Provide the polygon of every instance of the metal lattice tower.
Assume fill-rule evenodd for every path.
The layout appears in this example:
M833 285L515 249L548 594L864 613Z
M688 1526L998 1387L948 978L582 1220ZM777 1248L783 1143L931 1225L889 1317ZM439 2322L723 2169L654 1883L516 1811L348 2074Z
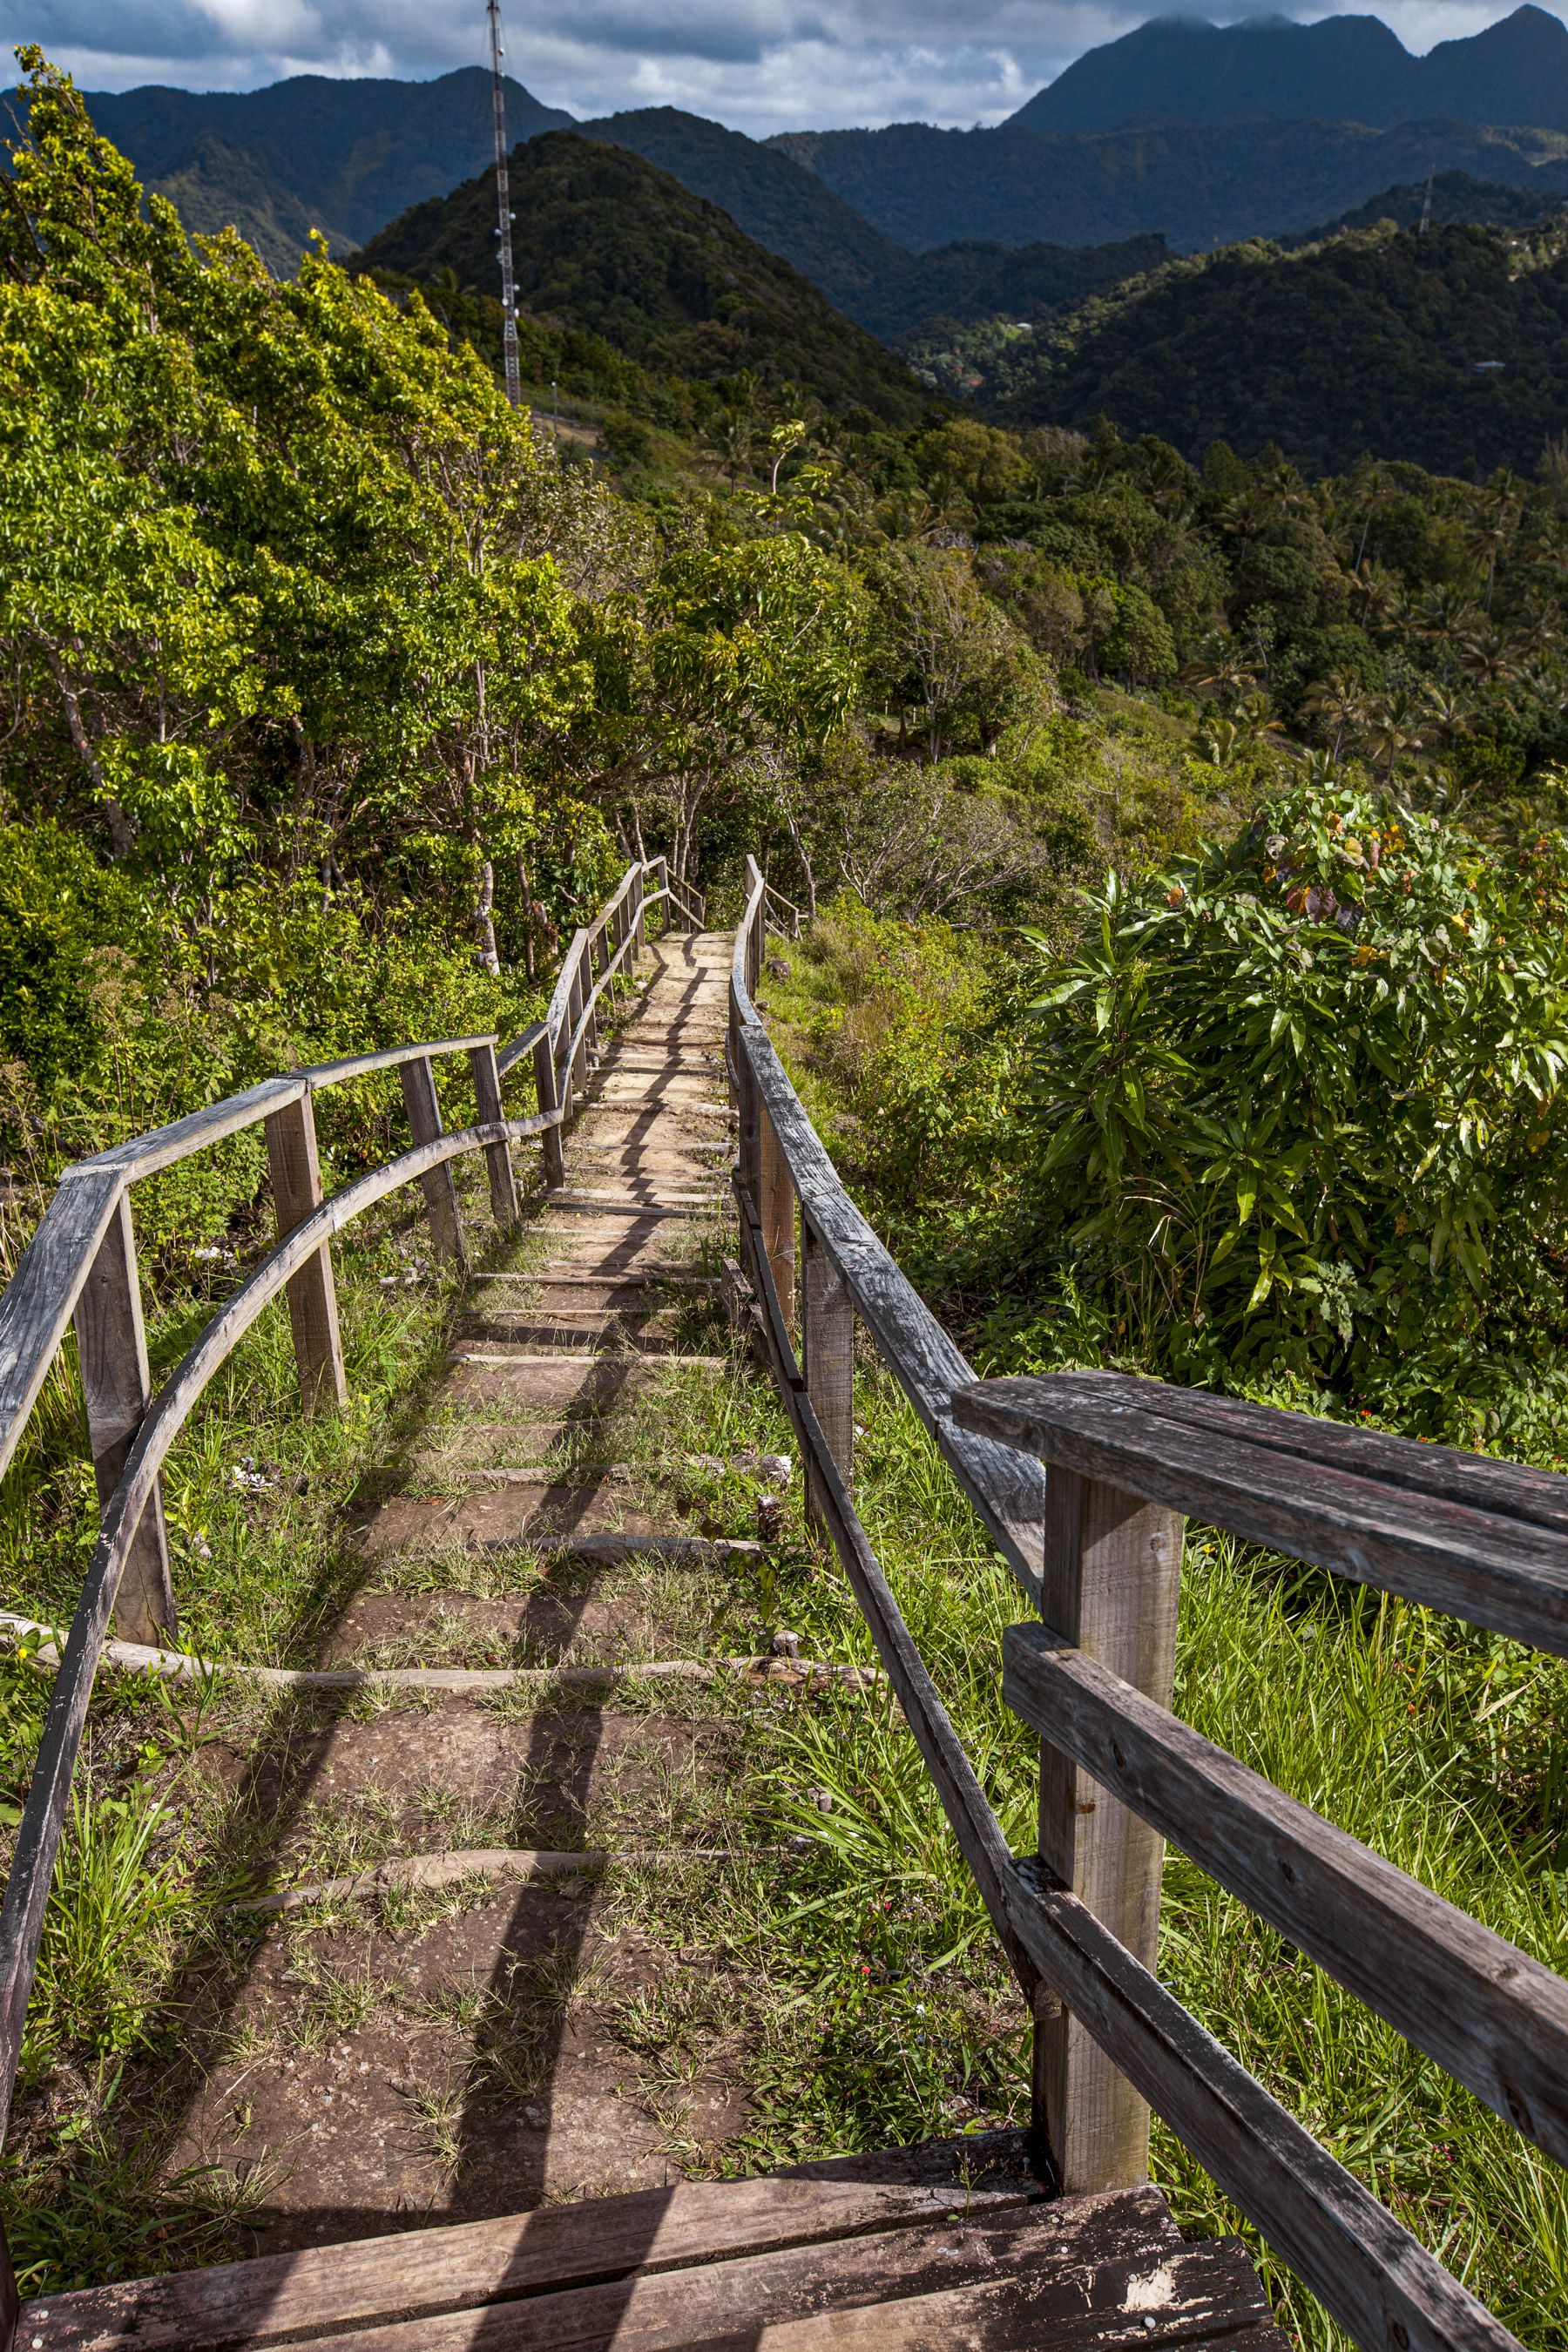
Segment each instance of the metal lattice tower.
M504 374L507 396L513 406L521 405L521 376L516 317L516 297L511 235L512 215L510 205L504 86L499 0L487 0L491 62L497 191L499 255L502 289Z

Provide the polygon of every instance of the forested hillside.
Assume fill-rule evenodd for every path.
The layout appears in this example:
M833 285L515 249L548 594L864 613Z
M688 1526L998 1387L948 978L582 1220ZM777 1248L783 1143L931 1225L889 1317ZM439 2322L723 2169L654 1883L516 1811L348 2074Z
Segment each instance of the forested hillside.
M340 253L363 242L411 204L446 191L481 167L494 152L489 75L475 65L424 83L299 75L254 92L196 92L158 86L88 97L99 128L128 155L143 183L169 197L190 229L204 233L234 225L279 273L294 269L312 227L324 232ZM525 137L570 121L509 77L505 98L513 136Z
M1370 451L1479 481L1500 467L1529 471L1561 425L1568 362L1568 238L1560 224L1527 233L1459 226L1394 233L1384 224L1290 254L1262 242L1179 264L1128 283L1036 335L1021 335L1005 321L946 338L938 331L910 341L910 354L936 384L970 393L1007 422L1086 427L1103 414L1127 434L1156 433L1194 458L1216 437L1254 455L1271 442L1312 473L1338 471Z
M689 194L674 178L627 152L569 133L552 133L515 150L509 173L520 293L531 311L584 328L658 373L711 378L750 370L772 386L792 381L829 406L863 405L895 421L910 421L924 404L921 389L903 366L782 260L744 236L719 208ZM439 279L490 292L495 285L495 184L492 171L405 215L363 248L357 266L429 284Z

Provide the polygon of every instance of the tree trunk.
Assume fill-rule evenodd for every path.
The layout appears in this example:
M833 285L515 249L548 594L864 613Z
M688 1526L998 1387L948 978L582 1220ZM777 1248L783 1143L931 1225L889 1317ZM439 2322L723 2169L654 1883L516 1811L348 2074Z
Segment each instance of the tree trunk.
M501 970L493 919L494 876L492 861L486 857L481 866L476 916L481 961L486 971L491 978L500 978Z

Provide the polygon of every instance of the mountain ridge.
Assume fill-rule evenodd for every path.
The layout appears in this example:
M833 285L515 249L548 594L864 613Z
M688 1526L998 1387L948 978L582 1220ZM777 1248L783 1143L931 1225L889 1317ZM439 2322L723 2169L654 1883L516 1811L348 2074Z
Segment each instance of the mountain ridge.
M1305 26L1278 16L1220 26L1184 16L1157 16L1081 56L1008 119L1012 124L1049 138L1173 125L1210 126L1270 120L1353 121L1375 129L1426 121L1568 130L1568 30L1558 17L1527 3L1474 35L1441 42L1422 57L1406 50L1392 29L1376 16L1334 16Z

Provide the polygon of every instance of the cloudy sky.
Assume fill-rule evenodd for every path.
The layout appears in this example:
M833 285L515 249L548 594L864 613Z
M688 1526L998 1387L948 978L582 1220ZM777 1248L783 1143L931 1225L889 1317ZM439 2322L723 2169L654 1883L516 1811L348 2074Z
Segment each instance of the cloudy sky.
M750 132L918 120L961 125L1003 118L1080 53L1171 5L1121 6L1118 0L502 0L510 69L541 98L583 117L660 103L689 109ZM37 40L88 89L120 89L152 81L205 89L250 88L300 72L427 78L485 58L483 0L0 0L0 38ZM1510 11L1515 0L1390 0L1378 12L1413 50L1475 31ZM1233 3L1207 13L1228 19L1252 11ZM1310 19L1332 11L1308 7L1288 11Z

